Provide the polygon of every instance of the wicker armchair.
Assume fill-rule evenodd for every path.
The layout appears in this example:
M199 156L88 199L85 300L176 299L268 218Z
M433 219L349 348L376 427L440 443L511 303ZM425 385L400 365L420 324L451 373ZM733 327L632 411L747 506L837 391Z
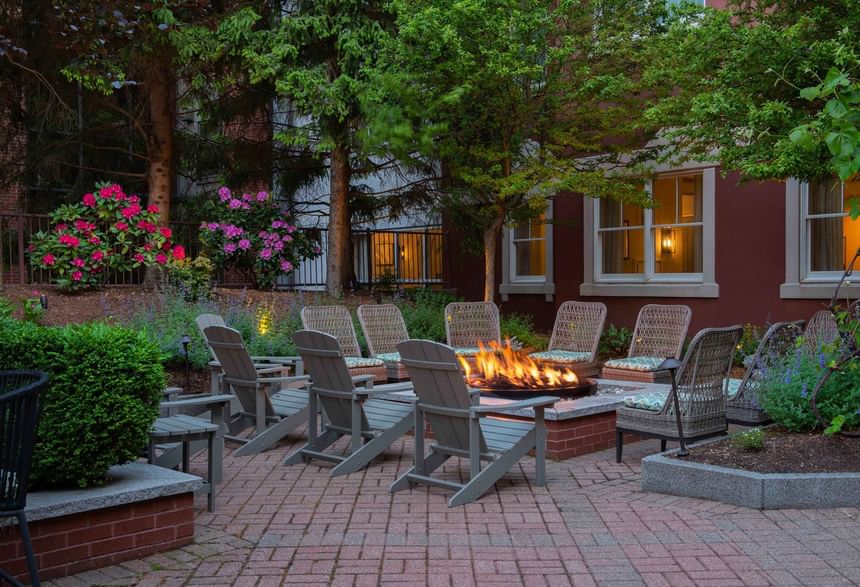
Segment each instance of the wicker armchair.
M692 315L691 309L685 305L666 305L648 304L640 310L634 330L630 350L626 359L613 359L605 363L602 372L602 378L663 383L669 383L669 373L665 370L658 370L657 366L667 357L679 358Z
M397 345L409 338L406 325L400 310L395 304L378 304L376 305L360 305L357 309L357 315L368 346L368 350L371 357L380 359L384 362L388 378L395 380L409 379L407 369L401 364Z
M834 341L839 337L839 330L833 314L830 310L823 309L818 311L810 318L803 332L803 348L808 352L816 355L821 351L821 347Z
M743 331L741 325L732 327L704 329L696 335L690 345L685 358L676 375L678 400L684 439L688 441L726 433L727 428L725 395L723 390L724 380L728 375L735 350ZM616 462L621 462L623 436L624 432L661 439L661 450L665 450L667 440L679 440L672 390L661 392L651 392L623 398L622 405L616 411Z
M373 375L375 381L387 381L386 369L383 361L377 358L363 358L350 314L347 308L341 305L333 305L331 306L307 306L301 309L301 319L304 329L317 331L332 335L337 339L351 375Z
M757 403L757 393L762 373L775 361L779 360L794 348L797 337L802 333L803 321L774 323L764 334L756 351L752 356L747 369L742 379L727 379L726 384L727 399L726 406L726 415L728 422L746 425L760 425L770 421L770 417Z
M560 305L547 351L531 353L529 357L560 369L568 368L574 371L580 379L597 375L598 371L596 360L598 344L604 326L607 310L603 303L594 302L567 301Z
M500 323L498 308L493 302L455 302L447 305L445 309L445 323L447 344L453 348L458 356L471 360L478 353L478 341L486 344L492 341L501 344Z

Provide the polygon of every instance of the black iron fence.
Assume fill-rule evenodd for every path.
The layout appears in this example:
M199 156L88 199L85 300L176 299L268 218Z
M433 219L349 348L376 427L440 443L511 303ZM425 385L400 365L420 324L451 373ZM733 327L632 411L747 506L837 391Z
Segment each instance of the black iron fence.
M359 229L352 232L352 262L356 282L361 286L375 285L383 287L441 285L446 281L443 270L447 238L439 225L400 230ZM50 219L49 215L0 212L0 283L41 285L52 283L52 271L35 268L30 265L27 250L31 236L37 232L50 230ZM323 253L316 258L303 261L291 275L280 280L278 286L289 289L322 288L326 283L328 231L324 229L312 229ZM171 222L174 243L184 246L188 255L197 256L200 252L199 229L198 222ZM141 284L144 276L141 269L109 275L107 285L128 286ZM219 285L239 287L249 285L246 277L238 271L226 270L215 276Z

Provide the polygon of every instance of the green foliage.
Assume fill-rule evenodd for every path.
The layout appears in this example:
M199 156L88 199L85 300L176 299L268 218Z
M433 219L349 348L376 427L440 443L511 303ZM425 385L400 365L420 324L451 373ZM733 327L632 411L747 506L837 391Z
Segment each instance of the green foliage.
M505 314L500 317L500 326L502 339L509 338L516 338L523 346L523 348L532 351L539 351L546 350L548 343L548 336L534 332L532 317L528 314L512 314Z
M13 304L5 298L0 297L0 319L9 318L14 310Z
M751 451L759 451L764 449L764 443L766 436L764 430L757 428L756 427L732 437L731 441L734 446L742 450Z
M762 408L766 410L776 422L795 432L816 430L820 428L811 407L811 394L826 370L831 359L823 352L816 356L811 356L799 347L796 351L779 360L775 360L774 366L765 373L759 397ZM854 360L846 363L826 380L817 397L817 406L823 422L832 422L840 416L845 418L842 424L847 428L853 428L860 424L860 364Z
M620 327L610 324L601 335L598 347L598 354L602 357L609 358L626 357L632 341L632 331L625 327Z
M28 322L6 319L0 321L0 364L5 368L33 368L49 372L51 377L49 390L42 396L38 440L34 457L32 475L33 482L45 486L85 486L103 484L106 470L111 466L135 459L146 445L152 423L157 416L164 376L159 349L140 332L127 328L98 323L61 327L44 327Z
M740 340L736 348L733 360L733 367L745 367L744 361L748 356L752 356L758 348L762 334L762 329L749 323L743 324L743 332Z
M209 299L211 292L214 267L211 261L203 254L193 259L186 257L182 259L172 258L167 265L167 281L174 289L188 301L196 301L200 299Z
M837 172L844 180L860 168L857 125L859 96L856 73L860 22L860 7L852 0L800 4L787 0L769 0L761 2L729 2L728 10L690 9L671 21L668 36L654 48L653 66L646 76L669 81L679 91L657 102L647 115L664 121L675 150L666 151L670 158L718 160L725 170L739 170L747 178L766 179L794 177L811 181Z
M24 320L30 322L38 324L40 323L44 313L44 310L41 304L39 297L29 297L22 300L23 314Z
M447 304L456 301L456 297L446 292L438 292L427 289L419 289L414 296L414 300L403 300L396 302L402 313L410 337L414 339L425 339L444 343L446 339L444 317L444 309Z

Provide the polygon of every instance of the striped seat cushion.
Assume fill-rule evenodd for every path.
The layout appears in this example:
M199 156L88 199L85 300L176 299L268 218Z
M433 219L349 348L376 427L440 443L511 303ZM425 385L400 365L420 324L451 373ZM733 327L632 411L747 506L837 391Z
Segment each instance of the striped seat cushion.
M396 363L400 361L400 352L393 352L391 353L380 353L376 355L376 358L386 363Z
M380 367L384 366L383 361L377 358L351 357L344 357L348 368L361 368Z
M454 350L457 355L466 356L475 356L479 353L480 349L476 347L461 347L459 348L455 348Z
M668 397L669 391L664 391L648 392L622 398L622 404L626 407L657 412L661 411Z
M619 369L646 372L656 371L658 367L665 359L657 357L631 357L620 359L611 359L604 364L604 368Z
M562 350L550 350L531 353L529 357L535 360L542 361L549 361L559 363L579 363L591 361L591 353L585 352L578 352Z
M737 394L740 388L741 382L742 384L742 379L732 378L728 378L723 380L724 388L727 398L730 399L734 398Z

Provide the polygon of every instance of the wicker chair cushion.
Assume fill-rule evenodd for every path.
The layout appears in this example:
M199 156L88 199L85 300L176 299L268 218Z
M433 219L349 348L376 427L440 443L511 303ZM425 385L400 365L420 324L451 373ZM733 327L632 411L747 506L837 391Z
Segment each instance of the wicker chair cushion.
M377 358L351 357L344 357L348 368L375 367L381 367L384 365L383 361Z
M669 393L668 391L659 391L657 392L648 392L622 398L622 402L625 407L633 408L657 412L661 411L665 403Z
M590 361L592 357L590 352L577 352L561 350L550 350L548 351L535 352L528 355L533 359L538 360L549 361L557 363L578 363Z
M656 371L660 364L666 359L657 357L630 357L621 359L614 359L607 361L604 366L613 369L622 369L645 372Z
M391 353L381 353L377 354L375 358L379 359L385 363L395 363L400 362L400 352L393 352Z
M475 356L479 353L480 349L476 347L464 347L460 348L455 348L455 354L463 356Z
M740 388L743 379L733 378L728 378L723 381L724 385L724 389L729 400L736 396Z

